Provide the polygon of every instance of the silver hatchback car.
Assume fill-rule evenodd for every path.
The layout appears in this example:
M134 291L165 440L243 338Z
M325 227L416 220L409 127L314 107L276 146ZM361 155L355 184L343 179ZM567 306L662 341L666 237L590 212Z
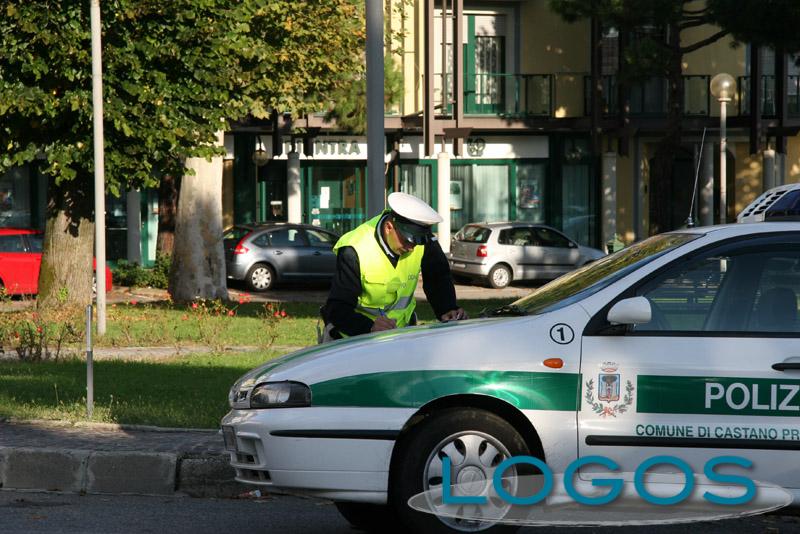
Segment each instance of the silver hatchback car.
M223 237L228 279L243 280L251 291L265 291L273 287L276 282L292 280L329 280L333 277L336 267L336 257L332 249L338 238L336 234L311 225L276 223L256 225L245 225L235 226L226 231Z
M494 289L508 286L512 280L551 280L605 255L602 251L579 245L554 228L543 225L521 222L501 223L474 223L465 225L453 238L449 255L451 271L454 276L486 280Z

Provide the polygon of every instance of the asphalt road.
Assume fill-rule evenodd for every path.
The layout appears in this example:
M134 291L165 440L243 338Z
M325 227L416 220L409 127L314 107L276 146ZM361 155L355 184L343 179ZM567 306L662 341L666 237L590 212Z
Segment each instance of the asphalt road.
M0 491L0 530L3 534L42 533L120 534L137 533L202 534L209 533L329 534L355 534L330 503L284 496L255 499L228 500L169 497L77 495ZM800 533L800 516L760 516L754 518L677 526L612 528L560 529L522 529L522 534L583 534L623 532L627 534L683 534Z

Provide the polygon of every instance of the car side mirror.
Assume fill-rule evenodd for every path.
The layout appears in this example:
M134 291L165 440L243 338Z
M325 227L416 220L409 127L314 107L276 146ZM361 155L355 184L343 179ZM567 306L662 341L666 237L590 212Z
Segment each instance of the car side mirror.
M649 300L641 296L622 300L616 303L609 311L607 315L608 322L613 325L625 325L644 324L650 322L652 318L652 309Z

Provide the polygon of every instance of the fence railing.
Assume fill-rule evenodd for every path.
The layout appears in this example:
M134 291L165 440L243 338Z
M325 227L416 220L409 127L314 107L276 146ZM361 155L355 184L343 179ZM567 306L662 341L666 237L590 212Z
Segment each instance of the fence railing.
M554 91L553 76L549 74L468 73L467 73L464 78L463 112L468 115L520 116L549 116L553 114ZM452 114L454 101L453 94L454 89L452 74L444 75L438 73L434 89L434 100L436 107L446 114Z
M580 113L580 98L583 102L584 115L591 115L591 76L581 74L520 74L498 73L466 73L464 81L463 110L465 115L485 115L515 117L560 117L557 111L561 106L556 93L564 88L561 82L564 77L577 77L574 96L579 98L575 105ZM666 78L652 78L644 82L635 84L630 89L629 114L636 116L662 116L667 114L668 83ZM711 75L683 75L683 98L684 116L707 116L711 115L712 101L709 86ZM452 74L436 74L434 96L437 112L449 115L453 113L453 91ZM612 115L618 112L618 81L615 75L600 76L602 115ZM776 116L775 77L771 75L763 75L761 82L762 115L767 116ZM789 116L800 117L800 75L787 76L787 106ZM749 76L739 76L738 81L738 115L750 115L749 89ZM569 100L572 96L562 95L562 99ZM583 75L583 87L579 84Z
M643 82L632 85L630 89L630 115L654 116L665 115L667 111L667 78L653 78ZM710 110L709 75L687 75L683 77L684 87L684 114L688 116L708 116ZM606 75L601 77L601 98L602 114L607 115L614 114L618 112L617 79L616 75ZM586 76L584 80L584 108L587 115L591 113L592 106L591 91L591 76Z

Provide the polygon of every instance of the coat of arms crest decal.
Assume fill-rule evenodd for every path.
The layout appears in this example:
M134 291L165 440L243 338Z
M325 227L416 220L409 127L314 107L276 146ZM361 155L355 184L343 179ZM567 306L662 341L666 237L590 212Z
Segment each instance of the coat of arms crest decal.
M593 411L602 417L615 417L626 412L633 402L633 392L635 388L630 380L626 381L625 392L620 403L621 387L621 374L617 372L619 366L613 362L603 362L597 381L597 395L595 399L595 384L593 378L586 382L585 400L589 403Z

